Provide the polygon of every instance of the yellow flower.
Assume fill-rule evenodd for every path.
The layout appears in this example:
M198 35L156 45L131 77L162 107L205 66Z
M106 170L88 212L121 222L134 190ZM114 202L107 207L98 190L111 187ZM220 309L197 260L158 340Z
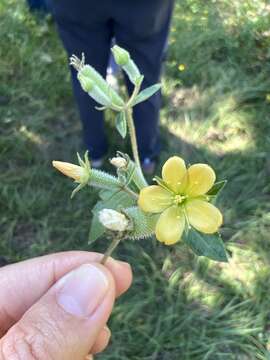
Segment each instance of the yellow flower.
M208 202L207 192L211 189L215 182L216 178L215 173L211 167L205 164L194 164L187 169L184 160L178 156L173 156L166 161L162 169L162 179L156 178L158 185L154 185L143 188L140 193L138 201L138 205L143 211L153 213L161 213L156 225L155 233L158 240L166 245L170 245L180 241L186 225L191 226L201 232L209 234L217 232L222 223L222 214L215 206Z
M178 69L178 70L182 72L183 71L184 71L186 67L185 66L184 64L179 64Z

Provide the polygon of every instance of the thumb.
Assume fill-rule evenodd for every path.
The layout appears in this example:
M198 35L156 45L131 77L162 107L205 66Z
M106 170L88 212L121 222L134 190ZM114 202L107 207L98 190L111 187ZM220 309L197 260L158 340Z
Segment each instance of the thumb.
M84 359L90 351L98 335L104 327L107 321L112 309L115 297L115 286L113 278L109 271L102 265L95 263L83 265L64 276L35 304L26 312L19 322L12 327L0 341L0 360L13 359L58 360L80 360Z

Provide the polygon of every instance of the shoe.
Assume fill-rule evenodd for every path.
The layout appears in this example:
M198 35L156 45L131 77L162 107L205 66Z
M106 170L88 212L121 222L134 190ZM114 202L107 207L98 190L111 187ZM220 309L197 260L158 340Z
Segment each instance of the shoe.
M119 91L119 86L117 76L116 76L112 73L107 73L106 80L106 81L116 92Z
M99 169L103 166L104 162L104 159L102 158L98 159L91 159L90 162L92 168Z
M156 162L155 161L150 159L151 158L145 158L142 163L141 165L142 167L143 172L148 175L152 175L154 173L156 165Z

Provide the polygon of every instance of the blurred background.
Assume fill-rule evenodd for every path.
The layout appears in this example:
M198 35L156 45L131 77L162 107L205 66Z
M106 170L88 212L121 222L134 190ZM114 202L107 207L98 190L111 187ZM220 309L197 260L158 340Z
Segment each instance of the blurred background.
M130 291L117 302L110 324L113 336L109 350L96 358L107 360L144 360L270 359L270 106L270 5L266 0L177 0L172 23L167 59L164 67L163 86L163 106L161 114L161 128L163 147L159 167L173 153L185 158L188 163L207 162L215 168L219 179L228 179L228 183L217 203L224 213L225 223L222 232L232 259L227 265L196 257L182 244L167 248L153 239L122 244L114 255L119 258L131 262L134 272L134 283ZM104 251L110 241L104 237L93 244L88 244L91 208L97 199L97 193L90 188L82 191L71 201L72 183L52 168L51 161L55 159L73 162L77 151L81 149L81 129L78 114L71 94L70 77L64 51L57 36L54 23L50 16L30 12L24 1L0 0L0 152L1 156L0 169L0 265L52 252L73 249ZM111 155L120 146L124 152L129 148L112 128L112 114L107 113L107 130L112 140ZM113 171L109 164L106 169Z

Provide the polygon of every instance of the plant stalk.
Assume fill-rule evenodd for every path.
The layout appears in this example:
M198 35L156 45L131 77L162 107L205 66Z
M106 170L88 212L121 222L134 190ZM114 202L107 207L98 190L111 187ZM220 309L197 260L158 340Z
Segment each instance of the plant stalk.
M118 245L120 242L122 238L122 234L120 232L119 236L114 239L106 251L101 261L101 265L102 264L104 265L109 257L110 257L112 253Z
M136 164L140 175L146 184L146 181L143 174L140 161L138 150L138 146L137 141L136 132L134 124L132 112L132 108L127 108L126 111L126 115L128 127L131 143L132 150L135 163Z
M121 189L133 197L133 198L137 200L138 198L138 194L132 190L127 187L128 186L123 186Z

